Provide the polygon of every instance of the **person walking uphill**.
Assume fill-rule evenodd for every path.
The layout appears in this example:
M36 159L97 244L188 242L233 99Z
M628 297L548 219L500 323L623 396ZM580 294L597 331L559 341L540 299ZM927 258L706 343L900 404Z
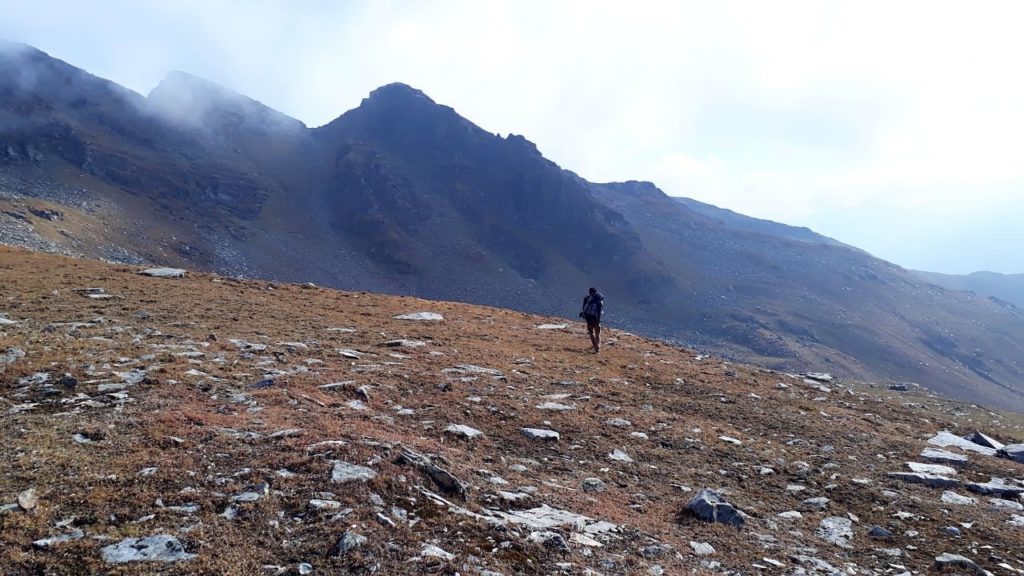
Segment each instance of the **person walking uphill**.
M583 300L583 305L579 315L580 317L585 319L587 326L587 331L592 344L594 353L600 352L601 319L604 297L595 287L591 287Z

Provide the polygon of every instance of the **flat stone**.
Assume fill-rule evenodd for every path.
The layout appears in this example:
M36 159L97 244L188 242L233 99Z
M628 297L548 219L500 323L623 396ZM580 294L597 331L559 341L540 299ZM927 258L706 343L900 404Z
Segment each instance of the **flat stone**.
M427 557L433 557L440 558L447 561L454 560L456 556L434 545L428 544L424 544L421 550L421 555Z
M340 502L334 500L324 499L312 499L307 503L311 509L323 511L328 511L339 510L342 506Z
M745 525L745 514L726 501L718 492L710 489L703 489L686 504L686 511L692 515L706 522L717 523L722 523L739 527Z
M183 269L160 267L158 268L152 268L139 271L138 274L154 277L165 278L178 278L185 277L187 271Z
M927 441L928 443L940 447L948 447L952 446L965 451L974 452L990 456L996 456L997 450L987 447L981 446L947 431L941 431Z
M197 555L184 552L183 546L175 537L167 535L155 535L144 538L127 538L118 543L104 547L101 551L104 561L111 564L146 561L147 562L163 562L167 563L193 559Z
M804 374L805 377L812 380L823 382L830 382L834 380L834 376L828 373L816 372L810 372Z
M719 440L735 445L742 445L742 442L738 439L728 436L721 436L720 435Z
M998 498L988 498L993 508L1003 510L1021 511L1024 510L1024 505L1014 501Z
M628 420L621 418L611 418L613 419L606 420L605 424L616 427L624 428L631 427L632 423Z
M908 472L892 472L887 474L888 477L901 480L912 483L919 483L930 487L943 488L948 488L960 485L958 480L943 476L924 473Z
M921 458L935 462L951 465L963 465L969 462L968 457L963 455L935 448L925 448L921 454Z
M601 492L605 491L606 485L601 479L592 477L582 480L581 487L583 491L588 493Z
M818 528L814 531L816 535L829 542L843 548L849 548L853 537L852 522L849 518L833 516L823 519Z
M407 339L396 339L385 341L382 345L393 348L418 348L427 346L427 343L422 341Z
M816 497L814 498L809 498L802 501L802 503L810 509L815 510L826 510L831 499L824 497Z
M588 517L568 511L557 509L544 504L539 507L527 510L514 510L506 511L492 510L488 511L491 515L505 523L517 525L523 525L533 530L545 530L562 526L573 526L575 531L578 527L582 527L582 532L591 535L617 531L618 526L610 522L598 521Z
M440 314L432 312L416 312L414 313L408 313L395 316L393 318L398 320L421 321L444 321L444 316Z
M460 364L454 367L455 370L475 374L487 375L495 377L503 377L503 372L499 370L470 364Z
M988 483L969 483L965 484L966 489L972 492L984 495L989 495L1012 498L1017 498L1024 494L1024 487L1011 485L1007 484L1005 480L1001 478L992 478Z
M778 514L778 517L786 519L799 519L803 517L802 513L798 511L786 511Z
M1006 522L1010 525L1015 527L1024 528L1024 516L1016 515L1012 515L1010 519Z
M376 478L377 472L369 468L341 461L335 461L332 469L331 478L333 483L345 483L358 481L365 482Z
M444 432L456 436L471 439L479 438L484 436L483 432L474 428L465 425L457 424L451 424L444 429Z
M561 330L566 328L568 326L565 324L541 324L536 326L536 329L543 330Z
M957 471L953 468L948 466L936 464L927 464L912 462L907 462L906 465L914 472L936 475L943 476L953 476L957 475Z
M521 431L526 437L533 440L554 441L558 441L561 435L557 432L552 430L531 428L522 428Z
M55 536L37 540L32 543L34 548L41 550L51 549L70 541L81 540L84 536L84 532L80 529L74 529L71 532Z
M953 491L948 490L943 492L941 499L941 501L948 504L961 505L972 505L976 503L977 499L971 497L963 496Z
M574 406L564 404L556 402L546 402L536 406L537 409L555 411L568 411L575 410Z

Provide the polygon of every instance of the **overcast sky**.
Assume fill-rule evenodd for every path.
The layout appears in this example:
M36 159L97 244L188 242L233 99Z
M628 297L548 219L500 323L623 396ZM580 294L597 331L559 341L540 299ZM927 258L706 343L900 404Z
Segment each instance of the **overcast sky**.
M687 196L750 215L809 227L909 268L958 273L984 269L1010 273L1024 272L1024 45L1024 2L908 1L596 2L444 0L391 2L175 0L90 1L0 0L0 37L32 44L52 55L146 94L171 70L184 70L240 91L316 127L355 107L371 89L394 80L411 84L492 132L524 134L550 159L592 181L651 180L670 195Z

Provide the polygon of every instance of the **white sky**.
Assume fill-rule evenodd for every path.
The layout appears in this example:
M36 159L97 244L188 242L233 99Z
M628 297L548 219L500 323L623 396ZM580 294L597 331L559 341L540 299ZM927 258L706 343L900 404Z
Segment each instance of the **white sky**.
M491 132L523 134L551 159L593 181L650 180L670 194L695 198L750 215L807 226L907 267L946 272L1024 272L1024 38L1024 2L904 1L598 2L443 0L390 2L177 0L0 0L0 37L25 42L96 74L147 94L170 70L181 69L228 86L315 126L324 124L357 104L371 89L394 80L412 84Z

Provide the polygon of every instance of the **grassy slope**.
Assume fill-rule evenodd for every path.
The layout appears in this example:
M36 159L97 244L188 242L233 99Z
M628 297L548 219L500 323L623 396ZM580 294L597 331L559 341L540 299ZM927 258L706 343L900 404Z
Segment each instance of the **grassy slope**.
M712 359L610 329L608 347L598 357L586 353L586 338L575 324L564 331L536 330L546 319L494 308L194 275L176 281L139 277L134 269L0 248L0 311L24 323L0 329L0 350L16 345L28 355L0 372L0 396L4 414L14 403L42 402L34 411L0 417L0 505L34 485L42 497L37 512L0 515L0 562L10 574L163 573L256 574L264 564L291 566L304 561L321 570L378 568L381 574L475 572L463 566L475 555L481 565L508 574L558 572L557 562L572 562L572 574L589 565L605 573L634 573L656 562L673 574L699 565L687 542L710 541L724 567L746 570L763 556L789 563L794 548L812 546L829 562L883 568L890 560L874 548L917 546L897 562L921 570L940 552L964 553L994 570L988 551L971 554L972 542L986 544L1021 568L1021 529L1006 526L1007 513L942 505L939 490L896 483L884 477L920 452L924 438L944 427L967 433L976 426L1004 440L1024 441L1021 416L997 414L920 393L896 393L843 382L824 393L796 378ZM413 468L395 462L402 445L436 456L456 475L473 486L464 505L478 511L497 490L532 485L539 489L529 506L543 503L625 526L621 533L593 551L575 544L563 554L526 542L516 530L502 531L453 514L426 501L415 485L434 486ZM106 567L99 558L100 539L175 533L198 560L170 566ZM678 515L689 496L679 486L720 488L753 518L745 530L705 525ZM801 499L824 495L831 499L829 514L858 516L853 550L841 551L812 535L824 512L809 512L794 522L774 518L781 511L800 508ZM47 400L17 387L17 378L37 371L70 372L82 381L77 391L96 398L95 406L69 400L71 393ZM100 393L86 380L117 381L108 372L147 367L150 379L129 389L126 403ZM366 485L331 485L330 459L372 464L381 475ZM219 516L231 494L262 480L270 483L272 492L231 521ZM61 532L54 523L70 517L89 537L50 551L33 551L30 541ZM1024 478L1024 467L1002 460L974 458L964 477L986 481L991 475ZM376 521L371 492L421 518L417 524L386 528ZM370 538L364 552L340 560L327 554L339 535L349 525ZM317 385L343 380L371 385L369 408L360 412L347 407L352 393L321 391ZM327 490L353 512L342 520L308 510L306 501ZM276 440L244 441L222 432L224 428L265 433L298 428L302 435ZM521 426L549 426L563 434L558 444L533 443L520 435ZM505 381L443 372L463 362L500 369ZM410 562L425 541L457 554L456 561ZM470 442L447 439L441 431L451 422L483 430L487 438ZM269 368L287 370L304 365L310 372L280 378L269 388L248 389ZM381 343L392 338L413 338L429 343L395 358ZM576 410L560 413L536 409L548 394L566 394ZM445 322L422 323L393 320L395 314L421 310L441 312ZM197 502L202 511L190 517L158 509L156 498L169 505ZM270 345L264 356L239 353L229 337ZM896 534L894 542L878 543L865 536L872 524L887 526ZM639 549L655 542L667 543L674 550L654 560L639 556ZM73 289L100 286L117 297L103 302L84 298ZM583 493L579 483L592 476L609 484L605 493ZM160 346L193 347L206 355L192 362ZM943 527L974 521L963 540L946 536ZM635 459L631 465L608 461L605 455L619 447ZM309 451L305 447L322 440L345 440L345 446ZM357 362L337 355L338 347L367 352ZM106 321L77 329L55 323L90 321L101 315ZM98 441L84 446L70 440L73 433L87 433ZM615 416L633 421L625 430L604 423ZM287 351L284 341L304 341L310 350ZM509 480L509 486L492 486L487 479L494 474ZM718 441L720 435L740 438L742 447ZM797 483L808 490L791 496L785 486ZM912 512L920 519L896 520L897 511ZM761 477L758 467L771 465L778 473ZM286 480L274 474L285 468L298 475ZM236 393L248 394L251 403L232 402ZM810 473L801 479L799 461L810 464ZM145 467L159 467L153 476L137 476ZM397 414L399 406L416 410L412 417ZM648 433L648 441L629 436L632 430ZM331 327L355 327L355 333L329 331ZM212 377L186 376L193 367ZM617 568L599 566L609 558Z

